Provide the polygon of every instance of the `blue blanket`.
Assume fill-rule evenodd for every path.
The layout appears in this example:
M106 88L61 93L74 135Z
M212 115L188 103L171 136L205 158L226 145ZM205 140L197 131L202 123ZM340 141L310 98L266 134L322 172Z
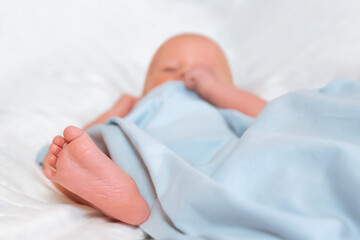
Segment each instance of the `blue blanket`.
M269 103L255 120L236 111L217 108L200 99L196 94L187 90L181 82L168 82L150 92L125 119L112 117L105 124L92 127L88 132L99 148L109 156L135 180L142 194L152 208L150 218L139 227L157 239L269 239L331 240L360 239L360 82L341 80L335 80L322 89L299 91L285 95Z

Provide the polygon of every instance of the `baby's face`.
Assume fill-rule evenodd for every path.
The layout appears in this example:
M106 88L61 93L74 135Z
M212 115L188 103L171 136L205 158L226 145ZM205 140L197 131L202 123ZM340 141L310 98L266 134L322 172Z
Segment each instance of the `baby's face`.
M147 73L144 91L144 95L153 88L158 86L163 83L170 80L182 80L185 73L191 69L200 66L205 66L212 69L212 70L220 80L232 83L231 71L225 56L221 49L211 40L201 36L187 34L189 35L180 35L169 40L162 45L155 54L150 65Z

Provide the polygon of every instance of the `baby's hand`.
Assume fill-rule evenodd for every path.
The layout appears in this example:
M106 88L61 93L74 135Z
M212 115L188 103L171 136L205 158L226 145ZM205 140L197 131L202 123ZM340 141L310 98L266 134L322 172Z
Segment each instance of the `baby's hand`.
M194 68L186 72L184 76L184 82L187 89L194 91L203 98L208 101L210 100L212 93L212 92L216 91L217 86L222 83L221 82L221 81L215 73L213 69L207 66L202 66L202 65Z
M139 98L133 96L128 94L123 94L117 101L114 105L113 108L117 111L119 116L122 117L124 117L130 113L133 108L139 100Z

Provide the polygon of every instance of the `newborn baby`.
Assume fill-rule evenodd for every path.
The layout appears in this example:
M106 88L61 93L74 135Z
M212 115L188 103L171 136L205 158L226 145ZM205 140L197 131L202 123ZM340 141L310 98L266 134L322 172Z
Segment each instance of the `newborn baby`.
M67 127L64 131L62 136L55 136L43 161L43 173L61 191L76 202L94 207L113 219L119 220L132 225L138 225L144 222L149 217L150 211L148 204L142 196L135 181L96 146L90 137L84 130L96 124L103 124L110 116L124 117L129 114L137 102L141 99L125 94L115 103L113 107L83 129L72 126ZM229 66L224 54L218 45L208 38L193 34L183 34L172 38L165 42L156 52L150 64L147 74L142 97L154 88L170 80L176 80L183 81L187 89L194 91L204 100L217 107L237 110L251 117L255 117L259 114L266 104L264 100L246 91L234 87Z

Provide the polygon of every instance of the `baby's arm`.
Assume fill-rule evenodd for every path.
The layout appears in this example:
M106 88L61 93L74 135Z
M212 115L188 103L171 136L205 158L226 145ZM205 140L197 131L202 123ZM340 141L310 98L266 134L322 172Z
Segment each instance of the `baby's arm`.
M113 106L113 107L104 113L95 120L87 125L83 128L85 130L89 128L94 125L103 123L109 118L113 116L124 117L129 114L139 99L135 97L128 94L123 94L120 98Z
M237 110L249 116L253 117L257 117L258 115L266 105L266 101L255 95L251 93L241 89L235 87L230 85L225 84L221 87L213 89L217 91L209 97L209 101L213 104L218 107Z
M229 83L217 78L217 76L209 69L205 67L198 67L193 69L186 73L184 78L185 86L189 89L195 91L199 95L205 100L214 105L218 107L237 110L243 113L252 117L256 117L262 110L266 106L267 102L259 97L251 93L241 89L239 89Z

